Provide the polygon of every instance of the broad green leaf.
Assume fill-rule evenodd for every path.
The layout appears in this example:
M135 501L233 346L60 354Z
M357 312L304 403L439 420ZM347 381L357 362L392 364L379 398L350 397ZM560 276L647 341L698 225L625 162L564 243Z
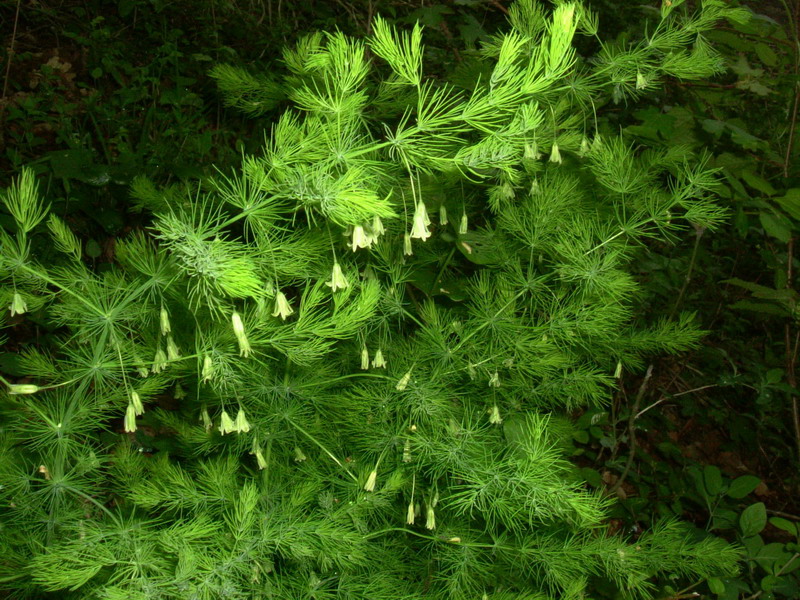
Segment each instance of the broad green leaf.
M731 308L738 310L745 310L782 317L787 317L792 316L790 312L784 308L775 304L767 302L756 302L743 300L730 305Z
M721 596L725 591L725 585L722 580L716 577L712 577L707 580L707 583L711 592L717 596Z
M722 475L719 468L713 465L706 465L703 470L703 480L705 489L709 496L713 497L718 495L722 488L723 482Z
M771 47L764 43L759 43L755 45L755 51L761 61L767 66L775 66L778 61L778 56Z
M798 531L797 527L795 523L786 519L779 517L772 517L769 519L769 523L776 528L786 532L793 536L797 537Z
M727 495L732 498L739 499L743 498L754 491L761 482L760 478L750 475L744 475L735 479L731 482L727 491Z
M741 178L751 187L761 192L767 196L773 196L776 192L775 188L765 179L749 170L745 170L740 173Z
M800 220L800 188L791 188L787 190L785 195L774 199L781 207L784 210L793 218Z
M759 215L760 221L766 233L783 243L788 243L792 236L792 229L791 225L786 219L770 213L762 212Z
M743 511L740 517L740 528L743 536L746 537L754 536L761 532L766 525L767 519L765 504L760 502L749 506Z

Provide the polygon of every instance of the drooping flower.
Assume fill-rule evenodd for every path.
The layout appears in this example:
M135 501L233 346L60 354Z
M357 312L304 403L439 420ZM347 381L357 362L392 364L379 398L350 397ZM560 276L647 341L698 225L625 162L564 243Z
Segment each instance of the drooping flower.
M489 415L489 422L492 424L501 424L503 420L500 414L499 407L495 404L487 411Z
M258 468L262 470L268 467L267 463L259 447L255 452Z
M499 388L501 384L500 381L499 375L497 371L496 371L491 375L490 376L488 384L489 387Z
M240 351L240 356L247 358L252 349L249 343L241 317L238 312L234 310L232 314L232 322L234 333L238 343Z
M18 314L22 314L26 313L28 309L26 303L22 297L18 292L14 292L11 303L9 306L10 313L12 317Z
M381 349L379 348L376 352L374 357L372 361L372 368L384 368L388 365L385 360Z
M244 410L240 408L235 419L234 428L237 433L246 433L250 431L251 427L250 423L247 421Z
M582 157L585 156L589 153L590 147L588 140L585 136L582 139L579 150L578 154Z
M372 221L372 232L375 237L385 234L385 229L383 225L382 221L379 216L375 215Z
M409 233L404 233L404 255L409 256L413 254L412 244L411 237Z
M434 507L429 504L426 508L426 522L425 527L429 530L435 529L436 525L436 521L435 516Z
M459 235L463 235L467 233L468 229L468 217L465 211L462 215L459 225L458 231Z
M208 432L212 429L213 424L207 409L204 404L201 411L201 421L203 424L205 431Z
M413 225L411 230L410 237L426 241L431 235L428 226L430 222L424 202L421 201L416 205L413 220Z
M275 306L272 315L273 317L278 316L283 320L294 313L294 309L292 308L283 292L278 291L276 295Z
M648 81L647 80L641 73L642 72L637 71L636 84L636 89L639 90L645 89L648 85Z
M302 462L308 459L307 458L307 457L301 449L297 446L296 445L294 449L294 453L295 457L294 458L295 462Z
M132 433L137 430L136 423L136 410L133 404L129 402L126 412L124 420L124 431L128 433Z
M156 352L151 369L151 373L158 373L163 371L166 369L168 361L167 356L163 350L159 347Z
M562 159L558 143L554 141L551 151L550 158L549 157L550 162L553 162L557 164L562 164Z
M446 206L443 203L440 207L439 212L440 224L443 226L448 224L448 218Z
M174 361L180 359L180 352L171 335L167 335L167 356L169 361Z
M204 383L209 381L213 377L214 373L214 364L212 359L210 355L206 354L204 357L201 376Z
M352 242L351 246L353 253L359 248L369 248L372 242L371 237L367 235L363 226L358 225L353 227L352 238Z
M413 526L415 519L415 512L413 500L408 504L406 519L406 523Z
M218 429L221 435L230 434L236 430L234 422L224 409L220 418L220 425Z
M407 463L411 461L412 457L411 456L411 449L410 440L406 439L403 450L402 460Z
M348 287L349 283L344 274L337 260L335 261L332 270L331 281L325 283L327 286L331 287L332 291L335 292L340 289L344 289Z

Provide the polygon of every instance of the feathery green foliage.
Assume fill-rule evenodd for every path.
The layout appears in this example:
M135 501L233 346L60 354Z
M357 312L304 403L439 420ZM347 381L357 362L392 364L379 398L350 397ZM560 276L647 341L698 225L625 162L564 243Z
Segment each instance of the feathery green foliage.
M231 104L253 114L255 104L286 95L292 103L270 131L262 155L245 157L240 172L161 192L142 179L133 188L139 207L153 212L152 228L119 241L115 264L95 272L82 262L80 244L65 223L52 216L48 231L36 227L48 214L27 171L3 197L17 228L3 233L0 266L13 319L32 311L58 335L57 352L30 343L21 357L26 383L8 383L0 408L6 424L0 433L1 584L21 597L56 591L62 598L349 598L353 599L580 598L599 580L628 597L649 596L657 574L696 578L734 571L738 552L718 539L693 540L674 522L659 523L635 543L603 531L607 500L587 490L562 450L570 430L556 418L563 410L606 402L617 366L636 368L649 353L685 351L701 337L689 315L649 326L635 321L638 284L626 265L647 237L663 238L693 222L711 228L725 215L712 199L713 173L688 151L635 149L602 127L592 109L610 96L631 101L662 76L698 77L715 71L718 60L701 35L719 18L743 18L717 0L707 0L695 16L668 11L649 39L622 49L604 45L596 61L584 61L572 47L575 34L597 35L597 21L585 5L562 1L550 12L532 0L519 0L510 13L511 30L493 39L466 65L457 85L424 77L421 27L403 34L378 17L366 43L337 33L312 35L284 54L288 74L281 83L222 66L213 71ZM60 264L42 264L30 250L31 235L49 235L64 255Z

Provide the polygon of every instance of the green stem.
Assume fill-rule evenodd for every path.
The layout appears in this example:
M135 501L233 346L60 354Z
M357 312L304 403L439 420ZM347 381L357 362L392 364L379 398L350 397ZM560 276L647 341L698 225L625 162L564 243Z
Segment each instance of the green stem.
M316 445L336 463L340 467L357 483L358 479L343 463L320 442L313 436L291 420L287 418L287 421L301 433L304 435Z

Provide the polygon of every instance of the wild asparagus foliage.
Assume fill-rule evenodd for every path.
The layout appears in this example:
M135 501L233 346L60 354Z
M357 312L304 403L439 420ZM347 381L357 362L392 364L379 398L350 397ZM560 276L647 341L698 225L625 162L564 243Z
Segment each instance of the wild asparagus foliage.
M690 223L712 228L724 215L712 200L713 172L684 149L636 149L601 128L594 109L610 96L631 101L666 76L706 77L720 65L701 35L719 19L747 16L710 0L695 15L677 14L679 2L665 3L660 26L646 39L629 47L603 46L599 56L587 62L572 47L575 34L598 35L593 13L577 2L559 2L552 11L530 0L512 6L509 31L490 41L449 83L424 78L421 27L401 33L378 17L366 42L335 33L311 35L283 55L288 74L279 82L229 67L214 70L231 103L251 112L285 93L292 103L268 134L262 156L246 157L239 172L160 191L143 178L133 187L137 205L154 213L152 228L117 242L114 267L95 272L82 260L79 238L45 207L27 170L3 196L17 229L1 233L3 289L12 324L27 317L50 332L57 344L29 343L21 353L25 382L6 382L0 449L2 585L22 597L57 591L59 597L115 598L582 598L596 581L607 581L629 596L648 596L655 574L700 578L735 569L736 551L715 539L691 540L677 523L659 523L633 543L603 531L606 500L586 489L563 454L569 427L560 412L606 401L617 369L639 367L647 353L684 351L702 335L689 316L648 325L634 322L638 283L625 266L645 237L665 238ZM64 258L59 264L41 262L32 241L48 234ZM171 453L141 451L159 444Z

